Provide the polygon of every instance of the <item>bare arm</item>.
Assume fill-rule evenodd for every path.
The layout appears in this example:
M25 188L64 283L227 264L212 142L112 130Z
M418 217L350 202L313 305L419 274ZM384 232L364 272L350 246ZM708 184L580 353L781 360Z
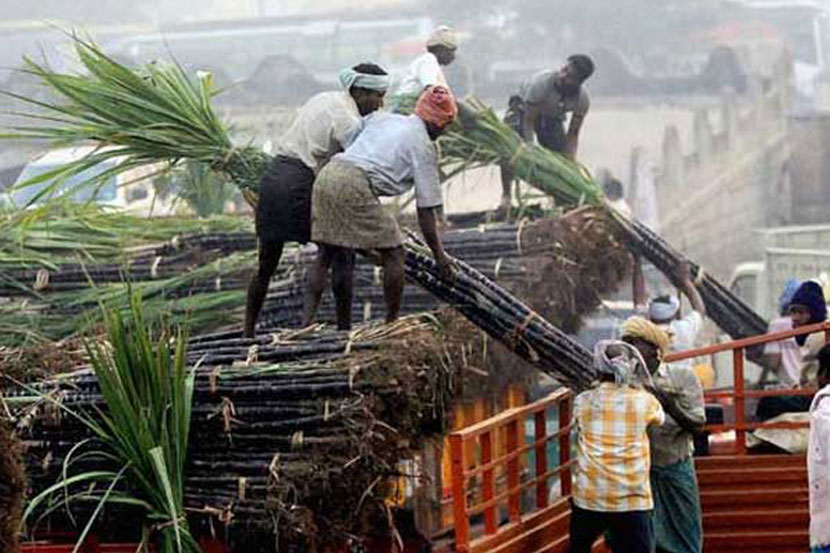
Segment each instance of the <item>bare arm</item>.
M573 114L571 117L566 138L565 153L570 159L575 160L578 147L579 135L585 116L583 115Z
M526 103L523 116L522 127L523 139L527 142L532 142L533 140L535 129L535 124L540 112L539 107L533 104Z
M640 257L635 254L634 259L632 280L633 294L633 300L634 308L645 306L647 302L645 281Z
M417 208L418 220L424 239L432 252L439 269L443 276L451 276L452 271L451 266L451 260L444 250L440 235L438 231L438 218L443 212L442 206L428 208Z
M705 316L706 314L706 309L702 297L692 281L690 273L689 263L683 262L680 269L679 274L681 282L681 286L684 293L688 298L693 310Z
M679 398L657 387L647 387L648 391L652 393L660 403L666 413L670 415L683 430L693 434L697 434L701 432L705 425L705 416L701 418L691 415L679 405Z

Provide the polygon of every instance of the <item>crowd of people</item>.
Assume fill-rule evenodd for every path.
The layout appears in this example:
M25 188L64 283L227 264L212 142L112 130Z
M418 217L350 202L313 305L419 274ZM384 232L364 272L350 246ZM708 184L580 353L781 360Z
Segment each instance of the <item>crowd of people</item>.
M387 322L395 320L400 312L404 282L404 236L393 215L380 203L383 197L400 196L414 189L418 223L442 276L451 278L455 267L442 246L440 230L444 217L438 154L434 143L458 117L459 107L443 72L454 60L458 44L457 34L450 27L439 26L427 40L425 52L414 60L391 93L391 76L377 64L366 62L343 70L340 75L341 90L318 93L300 108L294 120L279 139L274 160L261 181L256 216L258 243L258 268L248 284L244 336L253 337L271 279L278 266L286 242L316 243L317 257L310 275L303 313L303 324L312 324L330 275L339 330L350 330L354 283L353 276L356 251L371 255L381 263ZM590 104L582 83L594 72L593 62L585 55L572 55L560 70L537 73L511 101L506 120L529 142L535 134L544 147L575 157L580 127ZM506 196L495 216L508 214L512 176L505 167L503 184ZM569 131L564 133L564 120L571 113ZM416 100L411 114L405 114L412 99Z
M662 362L667 353L695 348L707 311L685 265L680 267L676 276L692 309L681 317L681 298L665 294L652 299L642 316L631 317L621 326L621 340L600 342L595 349L595 367L599 375L598 384L575 398L574 413L578 434L571 526L571 553L590 552L597 537L604 533L613 552L699 553L704 549L700 500L693 460L694 438L707 423L701 380L707 378L694 370L688 360L671 363ZM762 383L773 373L779 389L818 388L816 395L783 395L764 398L758 405L757 418L763 422L784 413L803 412L810 421L808 452L808 476L810 485L811 543L813 553L830 552L830 400L830 346L826 345L822 331L770 342L764 348ZM781 317L771 322L769 332L782 332L825 321L827 313L821 285L815 281L789 282L780 300ZM639 262L634 264L634 304L643 305L646 288Z
M303 105L277 145L277 154L261 183L256 218L259 266L248 287L244 335L251 338L285 242L316 243L317 255L309 279L302 322L311 325L330 276L339 330L351 329L355 252L372 253L382 265L387 322L399 317L404 283L404 236L394 216L382 206L381 198L402 195L414 189L419 226L441 274L450 279L455 269L441 242L443 198L435 140L457 119L459 108L442 70L454 60L458 43L454 30L440 26L427 41L425 52L413 61L384 110L391 77L377 63L361 63L340 72L342 90L319 93ZM702 383L712 377L694 371L690 361L666 364L666 353L694 348L706 316L706 308L685 264L675 276L692 309L681 317L681 298L667 293L648 302L640 261L634 263L634 301L643 311L622 324L620 340L599 342L593 354L599 382L575 398L574 413L578 435L570 533L570 552L587 553L602 533L615 553L701 553L703 536L700 500L693 460L694 438L707 422ZM768 397L758 404L757 418L767 420L788 412L809 412L812 420L809 455L813 547L818 551L829 551L830 531L830 351L819 335L803 336L770 343L764 349L762 382L774 374L781 388L820 385L817 395ZM561 69L538 72L509 100L504 121L525 140L575 159L580 131L591 104L584 82L595 72L591 58L573 54ZM826 320L827 312L822 289L816 282L792 282L781 297L781 317L771 322L770 332L783 331ZM513 176L510 166L502 167L502 200L496 215L509 214ZM622 185L609 187L609 204L622 203ZM410 98L417 98L411 114L404 114Z

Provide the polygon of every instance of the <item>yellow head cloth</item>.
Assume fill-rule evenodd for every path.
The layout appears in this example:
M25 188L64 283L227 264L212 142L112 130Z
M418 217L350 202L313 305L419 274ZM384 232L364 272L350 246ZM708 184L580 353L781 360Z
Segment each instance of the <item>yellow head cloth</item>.
M671 339L669 334L664 330L650 321L642 317L634 316L626 320L622 326L622 337L640 338L655 345L660 351L663 356L667 354Z

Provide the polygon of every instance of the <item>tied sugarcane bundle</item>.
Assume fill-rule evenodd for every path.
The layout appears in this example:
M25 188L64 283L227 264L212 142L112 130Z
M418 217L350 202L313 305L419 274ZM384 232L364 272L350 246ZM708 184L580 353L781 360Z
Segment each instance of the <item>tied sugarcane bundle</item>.
M181 160L190 160L207 164L228 177L242 190L255 190L268 164L268 155L249 146L240 148L233 145L228 132L211 107L212 87L210 75L202 73L194 80L177 64L152 64L135 71L106 56L96 44L74 36L75 50L88 75L59 73L26 58L26 70L63 98L65 103L50 103L17 96L41 110L26 116L40 122L41 126L17 127L11 137L45 140L54 145L95 144L100 146L85 157L20 185L25 186L52 180L35 198L55 192L66 180L106 160L118 159L120 163L93 178L85 186L93 186L116 174L142 165L163 162L174 164ZM453 305L498 340L505 340L509 348L519 348L522 355L546 372L580 389L591 379L592 370L590 353L534 314L527 306L466 265L459 265L464 275L453 284L441 282L432 259L411 243L405 245L407 261L406 268L408 278L433 292L453 290Z
M494 111L475 98L468 98L459 103L460 112L459 121L440 141L442 164L448 177L461 172L468 168L497 164L510 166L515 178L526 182L554 199L559 207L566 208L587 204L601 205L603 197L601 191L585 168L562 155L526 141L498 118Z
M708 274L697 264L689 261L691 274L696 286L700 291L706 307L708 316L717 322L721 329L735 339L739 339L766 333L768 326L765 320L719 282ZM641 222L628 220L618 215L617 220L622 239L626 241L632 251L645 257L679 287L682 283L677 280L676 269L685 258L658 235Z
M513 170L515 177L555 199L559 206L566 208L584 204L605 205L600 189L584 168L561 155L538 146L525 143L522 138L496 116L494 112L475 99L469 99L462 103L467 107L461 110L461 124L441 140L441 151L449 172L460 172L466 167L494 164L509 165ZM708 316L733 338L738 339L766 332L767 323L739 298L710 275L704 274L694 280L706 304ZM631 251L646 258L678 286L676 271L685 258L658 235L636 220L629 220L608 206L614 229ZM692 275L699 275L700 267L691 261Z

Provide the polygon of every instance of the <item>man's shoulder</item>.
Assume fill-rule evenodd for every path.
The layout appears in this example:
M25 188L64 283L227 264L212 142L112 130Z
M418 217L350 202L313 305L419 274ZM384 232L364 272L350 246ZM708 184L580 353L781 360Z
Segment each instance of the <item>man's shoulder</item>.
M411 63L410 67L415 68L419 67L423 65L439 65L437 58L433 53L429 52L424 52L415 58Z
M543 70L535 73L527 80L522 90L525 101L533 102L537 102L541 101L553 91L553 78L556 72L552 70Z

